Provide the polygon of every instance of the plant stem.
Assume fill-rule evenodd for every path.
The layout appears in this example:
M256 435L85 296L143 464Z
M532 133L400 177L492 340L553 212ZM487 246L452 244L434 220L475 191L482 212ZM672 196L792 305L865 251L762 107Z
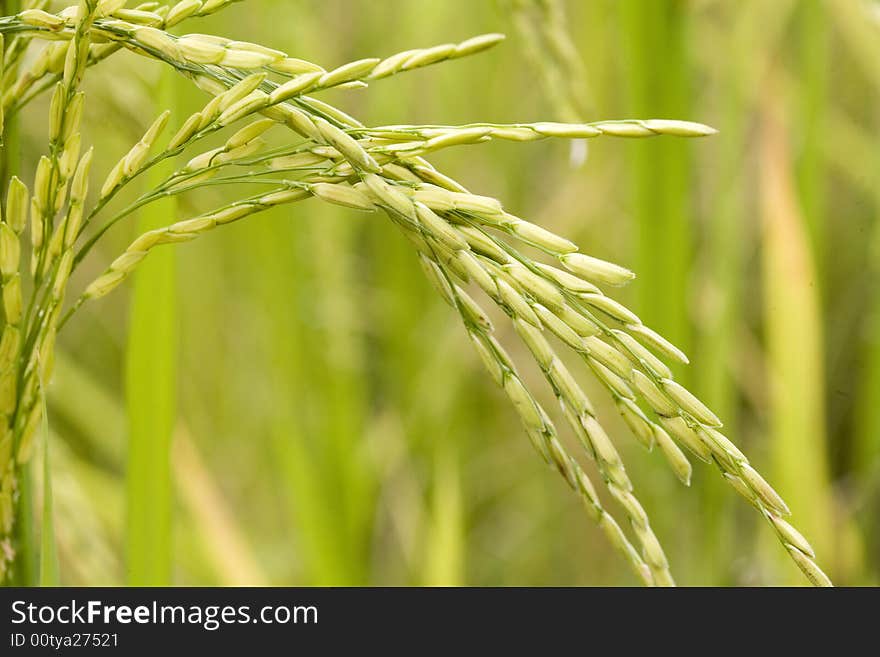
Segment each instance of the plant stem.
M862 344L863 366L855 413L855 444L850 464L868 487L880 471L880 404L877 399L880 388L880 169L875 162L872 172L874 198L873 209L873 232L868 248L868 283L866 287L869 292ZM875 119L874 126L880 125L880 112L876 111L880 88L874 94Z
M42 430L43 434L43 457L41 533L40 562L39 580L40 586L58 586L60 582L60 576L56 541L55 536L53 501L53 490L51 480L50 453L50 437L48 419L48 413L42 385L40 393L43 406Z
M33 462L21 467L18 480L20 493L15 522L15 532L17 547L14 565L14 582L20 586L37 586L39 581L38 576L38 551L35 538L33 489L34 485L34 479L32 470Z
M129 437L127 465L127 559L128 583L132 585L168 585L171 581L171 497L170 446L175 417L176 393L176 294L174 249L155 254L135 276L130 315L130 330L126 359L126 394L129 422ZM140 215L139 232L166 225L175 217L176 205L174 198L167 198L152 205ZM174 108L174 71L162 71L157 105L164 108ZM173 170L173 159L152 168L148 177L151 185L160 184Z
M763 102L760 160L761 172L762 261L768 373L770 388L773 439L772 443L774 474L781 493L815 545L819 558L834 564L832 538L827 529L833 525L826 446L823 335L815 268L809 246L809 237L798 205L783 108L778 98L768 94Z
M800 109L802 126L801 133L802 146L797 166L799 195L805 223L815 257L820 280L826 280L821 274L824 268L823 247L825 243L824 218L826 187L825 182L827 178L822 151L822 141L828 135L826 120L829 87L830 29L824 3L814 0L808 0L800 5L801 32L800 57L802 64Z
M635 269L648 284L640 286L639 310L645 320L687 352L690 346L687 302L690 285L688 273L692 257L691 213L689 206L690 164L687 147L679 141L633 144L633 172L636 204L633 210L638 230L638 257ZM642 2L638 0L624 0L621 4L623 27L629 48L628 68L623 75L632 81L629 90L629 111L634 115L669 116L687 116L689 112L687 35L688 25L687 7L681 2ZM675 294L657 294L658 290L668 291L675 290Z

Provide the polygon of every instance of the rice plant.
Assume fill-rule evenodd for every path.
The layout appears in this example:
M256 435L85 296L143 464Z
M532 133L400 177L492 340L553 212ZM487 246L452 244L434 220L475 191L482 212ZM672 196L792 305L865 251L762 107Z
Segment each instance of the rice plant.
M486 51L504 39L497 34L355 61L330 70L285 52L221 36L181 32L198 19L224 9L236 0L184 0L173 5L151 2L127 9L125 0L87 0L53 13L45 0L33 0L20 12L1 19L3 111L6 122L23 120L27 104L44 93L50 95L47 146L32 175L8 177L0 235L4 327L0 347L0 407L4 426L0 446L0 578L6 578L30 548L17 538L15 521L21 501L21 485L44 415L43 391L52 374L56 336L83 308L118 288L156 248L193 240L229 223L244 221L268 209L313 199L367 213L380 213L412 244L415 260L462 323L490 377L508 397L536 451L582 500L588 514L645 585L674 585L669 564L615 444L571 368L582 367L604 387L635 438L650 451L655 446L683 484L690 484L690 455L717 468L725 481L764 516L790 556L814 585L829 585L808 542L786 519L788 506L721 430L721 421L704 403L674 379L668 363L687 364L685 354L605 292L636 277L629 269L583 254L572 241L508 212L499 200L475 193L431 165L428 156L451 147L507 140L705 137L715 130L691 121L656 119L593 122L473 123L465 125L366 125L319 97L323 90L365 88L388 77ZM203 109L171 126L170 112L160 112L143 135L105 175L92 172L93 153L80 134L82 116L102 111L88 102L81 83L95 65L124 51L154 60L208 94ZM108 231L145 208L219 185L229 190L231 201L190 218L169 216L167 224L147 229L84 288L70 290L72 276ZM495 334L487 303L512 325L560 405L556 411L595 468L604 492L597 490L582 459L566 448L550 412L544 408Z

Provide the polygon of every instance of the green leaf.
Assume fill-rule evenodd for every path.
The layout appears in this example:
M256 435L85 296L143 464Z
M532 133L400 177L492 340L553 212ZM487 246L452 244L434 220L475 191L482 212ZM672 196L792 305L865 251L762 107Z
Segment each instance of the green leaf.
M129 425L129 437L127 463L127 561L128 583L132 585L169 585L171 580L171 495L170 448L176 410L176 368L177 350L176 271L173 249L159 249L135 273L130 314L130 328L126 356L126 397ZM177 204L172 197L150 205L139 217L138 233L174 222ZM159 106L165 108L173 105L173 71L166 71L160 84ZM156 185L174 169L173 160L152 169L148 177L150 185Z

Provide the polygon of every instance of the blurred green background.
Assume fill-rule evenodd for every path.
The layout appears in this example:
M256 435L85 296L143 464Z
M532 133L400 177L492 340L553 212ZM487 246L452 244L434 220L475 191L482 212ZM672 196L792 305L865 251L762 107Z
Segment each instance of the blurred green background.
M687 351L693 363L676 374L720 414L730 434L782 493L832 579L838 584L875 584L880 569L880 4L859 0L570 0L563 24L577 48L577 67L548 67L541 39L553 35L540 2L437 0L248 0L186 29L257 41L331 68L351 60L464 39L483 32L505 32L509 39L486 54L373 83L368 90L333 91L322 95L368 124L506 122L548 119L680 118L709 123L721 133L705 140L591 140L583 165L577 148L562 141L465 147L443 152L431 161L476 192L502 198L508 210L575 239L587 253L627 265L640 277L616 296ZM64 331L50 402L55 519L62 583L100 585L128 583L231 584L634 585L636 580L561 481L534 453L505 397L491 385L456 318L424 280L412 249L386 219L311 202L261 215L167 251L123 291L90 306ZM661 460L621 433L620 447L679 583L695 586L802 583L765 523L706 467L697 467L691 490L681 486ZM161 74L159 67L125 52L92 71L85 87L92 105L85 141L95 143L97 176L110 169L168 101L182 118L205 102L205 95ZM115 231L86 264L80 283L101 270L136 234L131 224ZM38 154L45 143L44 98L22 125L23 150ZM218 204L220 197L180 201L181 216ZM614 422L617 413L593 385L599 411ZM147 453L128 453L129 436L138 435ZM515 345L511 329L501 324L500 336ZM159 460L138 475L143 458Z

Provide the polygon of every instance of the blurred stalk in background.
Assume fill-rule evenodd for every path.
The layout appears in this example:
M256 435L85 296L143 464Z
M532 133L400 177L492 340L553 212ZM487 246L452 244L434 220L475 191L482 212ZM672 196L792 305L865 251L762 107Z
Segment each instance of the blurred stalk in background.
M799 40L797 51L800 64L800 106L798 110L799 146L796 158L797 188L811 250L815 255L819 282L825 265L824 258L827 254L822 247L826 242L826 195L828 175L822 151L822 139L828 132L827 113L831 64L829 51L831 26L825 2L809 1L798 4ZM823 295L825 290L820 289L818 294Z
M852 399L852 440L846 442L851 447L840 456L848 476L846 490L848 504L865 534L865 561L876 583L880 574L880 565L875 557L880 551L880 530L872 518L880 517L880 150L877 143L880 125L880 24L875 3L850 3L840 0L828 0L829 12L845 46L845 52L855 64L848 77L851 83L866 85L871 90L849 99L848 107L839 107L833 129L840 139L826 140L827 156L857 195L858 207L853 216L864 215L863 223L852 241L864 249L864 266L857 262L853 276L862 283L856 289L863 294L855 302L858 316L850 343L854 346L857 389ZM841 222L835 212L835 228ZM852 376L848 367L843 375ZM840 323L847 324L852 314Z
M14 575L13 584L30 586L37 585L39 576L38 555L34 517L34 474L32 466L22 469L18 484L19 503L16 513L16 539L23 554L18 568ZM13 116L4 119L3 136L2 180L8 180L10 175L18 175L21 171L22 148L19 117ZM18 11L22 8L20 0L2 0L2 7L5 16ZM5 208L7 190L3 188L2 193Z
M694 49L700 53L713 42L723 39L728 51L737 52L750 47L756 56L752 58L702 56L714 80L713 91L721 128L715 150L710 156L720 175L706 182L712 203L702 203L703 247L697 262L704 275L698 278L695 318L699 339L693 355L695 365L694 380L705 399L723 420L728 435L743 435L744 425L740 419L740 395L736 384L737 364L742 357L743 271L752 226L745 219L748 202L747 156L743 148L749 123L751 99L743 93L749 86L743 82L765 51L749 41L760 17L760 2L743 2L736 5L728 4L714 21L703 18ZM709 559L716 563L730 562L734 555L732 514L736 501L729 498L722 486L706 480L704 498L713 512L703 518L708 537L705 542Z

